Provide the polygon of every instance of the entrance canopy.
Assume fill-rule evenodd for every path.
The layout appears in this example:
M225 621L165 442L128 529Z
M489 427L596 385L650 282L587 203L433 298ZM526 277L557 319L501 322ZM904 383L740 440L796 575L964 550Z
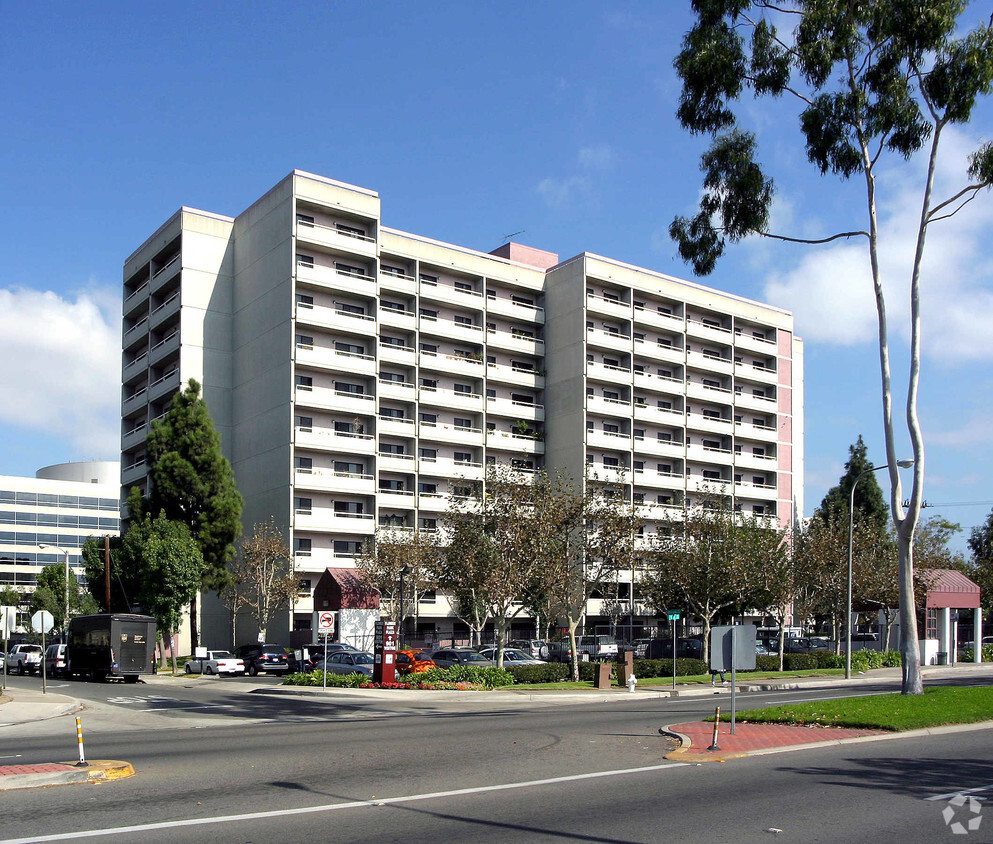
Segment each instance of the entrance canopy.
M380 606L380 595L379 591L364 584L355 569L329 567L323 573L314 591L315 610L366 609L378 610Z
M929 578L925 608L976 609L980 607L981 590L979 586L969 578L957 570L949 569L930 569L925 573Z

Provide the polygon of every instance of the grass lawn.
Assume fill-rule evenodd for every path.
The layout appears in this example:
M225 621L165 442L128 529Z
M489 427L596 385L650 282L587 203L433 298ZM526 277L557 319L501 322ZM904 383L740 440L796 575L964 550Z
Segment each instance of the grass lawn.
M845 669L814 669L782 672L776 671L765 672L761 671L738 672L737 676L739 684L761 679L779 679L795 677L807 677L843 675ZM506 688L514 690L586 690L595 688L593 681L565 682L517 684ZM671 677L638 678L638 688L673 686ZM677 676L677 685L711 684L711 675L709 674ZM730 671L725 676L730 683ZM613 688L620 688L614 680Z
M923 695L890 694L802 703L739 712L736 719L740 722L835 726L898 731L953 724L962 724L993 720L993 687L934 687L926 689ZM722 720L729 720L728 716L722 714Z

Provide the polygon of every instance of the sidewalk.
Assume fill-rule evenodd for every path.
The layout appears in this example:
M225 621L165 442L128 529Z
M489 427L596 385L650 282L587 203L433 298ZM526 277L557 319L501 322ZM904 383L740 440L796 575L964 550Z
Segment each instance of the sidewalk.
M12 690L8 687L0 698L0 727L45 720L75 713L83 708L82 704L74 698L64 695L52 693L43 694L41 690L21 689Z

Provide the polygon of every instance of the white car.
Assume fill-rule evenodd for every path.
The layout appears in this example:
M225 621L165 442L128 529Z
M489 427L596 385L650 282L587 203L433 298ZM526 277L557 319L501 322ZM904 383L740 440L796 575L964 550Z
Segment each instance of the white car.
M538 659L530 656L522 650L515 648L505 648L503 655L503 664L505 668L517 665L535 665L546 664L545 660ZM480 655L489 660L496 662L497 658L497 647L490 647L481 650Z
M245 673L244 661L225 650L207 650L207 657L195 657L186 662L185 669L186 674L200 673L205 675L222 674L240 675Z

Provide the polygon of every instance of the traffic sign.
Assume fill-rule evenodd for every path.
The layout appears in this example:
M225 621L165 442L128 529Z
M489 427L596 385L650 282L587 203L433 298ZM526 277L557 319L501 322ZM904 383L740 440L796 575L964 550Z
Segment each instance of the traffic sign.
M667 612L667 621L676 621L680 620L681 616L681 612L677 610L671 610Z
M334 613L329 611L319 612L318 621L318 632L324 634L329 634L333 632L335 624L335 620Z
M54 617L49 611L43 610L38 610L31 617L31 625L33 629L47 634L54 626Z
M12 632L17 623L17 608L10 606L0 606L0 630L6 635Z

